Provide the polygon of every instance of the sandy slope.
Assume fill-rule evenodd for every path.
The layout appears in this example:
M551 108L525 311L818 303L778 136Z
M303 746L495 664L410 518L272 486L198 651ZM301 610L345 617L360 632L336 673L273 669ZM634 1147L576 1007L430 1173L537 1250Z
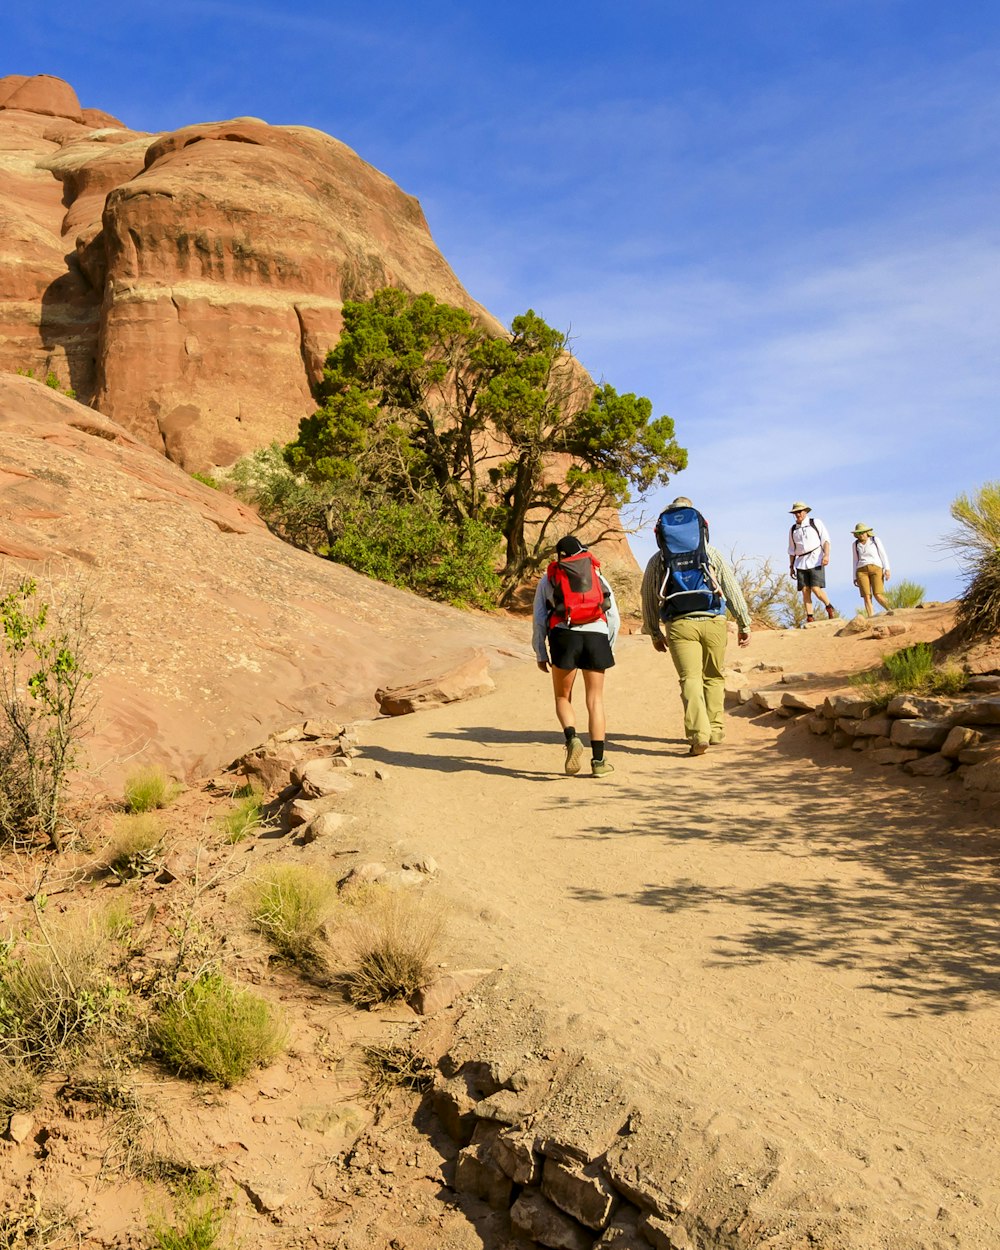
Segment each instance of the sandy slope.
M730 715L727 743L697 760L684 757L679 698L672 666L640 637L623 638L608 690L611 779L565 778L547 679L530 664L510 665L498 675L498 692L488 698L362 727L364 755L388 769L387 784L357 793L352 806L368 838L435 856L456 909L455 946L528 969L542 999L578 1014L601 1048L642 1079L664 1105L687 1105L703 1124L713 1118L803 1164L818 1208L890 1211L922 1245L1000 1246L1000 1188L993 1154L1000 1071L996 1047L1000 959L996 811L967 796L956 781L918 782L843 752L772 716ZM744 662L771 661L821 674L813 685L833 687L886 645L836 637L830 627L757 636ZM914 612L910 637L940 633L941 620Z

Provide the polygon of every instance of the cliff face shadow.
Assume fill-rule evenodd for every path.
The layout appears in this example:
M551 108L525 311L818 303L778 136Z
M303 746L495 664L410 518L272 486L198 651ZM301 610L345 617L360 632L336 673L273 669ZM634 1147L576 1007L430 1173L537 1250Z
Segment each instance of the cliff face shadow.
M79 402L89 406L96 392L101 293L93 288L81 269L75 253L66 256L67 271L51 282L42 294L39 333L51 360L39 380L45 381L45 373L63 358L69 373L70 386Z

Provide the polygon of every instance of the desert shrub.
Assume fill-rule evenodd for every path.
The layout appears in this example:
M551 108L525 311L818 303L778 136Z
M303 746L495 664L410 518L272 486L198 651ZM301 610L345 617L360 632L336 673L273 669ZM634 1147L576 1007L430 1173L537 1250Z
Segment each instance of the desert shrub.
M101 1031L128 1030L129 1024L125 997L113 976L107 936L93 917L70 919L42 931L39 938L0 945L0 1044L7 1059L25 1058L41 1069L50 1065L65 1047L90 1039Z
M107 870L122 881L145 875L153 871L159 861L163 844L163 826L154 813L143 810L132 813L122 814L114 820L114 831L105 856Z
M336 905L338 883L327 874L312 868L295 865L274 866L249 885L246 900L252 923L271 943L280 954L293 961L314 959L325 928Z
M217 822L228 843L235 844L259 831L265 825L264 804L264 793L254 785L248 785L237 790L234 795L233 805Z
M239 989L217 973L204 973L186 986L166 1004L153 1024L151 1036L155 1052L180 1075L217 1081L225 1087L231 1087L258 1067L266 1066L283 1049L286 1034L284 1026L266 1001L251 992Z
M39 1105L41 1098L41 1086L35 1069L21 1057L5 1058L0 1055L0 1120L5 1121L14 1113L32 1111Z
M124 784L124 803L127 810L133 813L140 813L165 808L177 798L184 787L169 777L161 766L152 765L140 768L127 777Z
M56 390L70 398L76 399L76 391L70 387L63 387L60 379L54 370L49 369L46 374L44 384L51 389ZM16 374L40 381L32 368L17 368Z
M736 580L745 598L753 624L766 628L798 628L805 624L805 607L795 585L781 570L776 571L770 558L749 557L732 551L730 560Z
M0 599L0 624L2 651L0 658L0 842L27 841L40 832L55 850L61 849L60 817L67 776L75 765L78 743L87 718L87 695L92 675L86 666L91 606L80 596L58 614L38 598L38 585L28 577Z
M908 693L925 694L954 694L963 690L968 676L956 666L941 666L936 662L932 646L928 643L916 643L883 657L880 667L851 677L849 682L877 707L884 708L897 695Z
M149 1226L152 1250L213 1250L220 1245L220 1238L225 1218L225 1210L219 1198L217 1182L210 1172L201 1170L186 1178L175 1187L171 1213L152 1216Z
M927 688L935 669L934 651L928 643L915 643L883 657L883 665L889 680L898 692L918 691Z
M27 1194L17 1205L0 1212L0 1246L5 1250L62 1250L67 1247L81 1244L72 1219L61 1207L41 1202L32 1194Z
M220 484L218 480L211 475L196 471L190 473L193 479L213 489L220 490Z
M501 535L481 520L467 519L457 522L445 518L440 496L431 489L413 491L407 499L394 499L386 490L347 479L315 483L290 467L280 446L274 444L242 458L226 475L238 497L254 505L269 528L286 541L346 565L370 577L434 599L488 608L495 606L501 593L496 570Z
M368 893L354 909L344 935L351 959L342 979L349 999L358 1006L369 1007L408 998L430 980L436 951L443 933L443 918L440 910L419 896L397 890L378 889Z
M960 526L946 540L946 545L955 551L966 570L969 578L966 588L961 596L955 622L960 633L970 639L1000 635L1000 480L985 484L972 495L961 495L952 503L951 514Z
M916 607L925 601L926 591L924 587L914 582L906 580L902 580L895 583L891 588L887 587L885 591L885 597L891 609L902 609Z
M424 1058L407 1047L391 1043L367 1045L362 1052L362 1087L365 1097L377 1107L381 1107L395 1090L402 1089L421 1093L431 1085L433 1075L431 1067Z
M439 497L429 490L413 501L397 501L383 493L363 492L349 499L339 515L341 529L328 546L328 557L378 580L413 591L424 596L460 605L492 607L500 600L500 581L495 568L501 536L482 521L468 520L456 523L443 519Z
M325 553L329 541L331 513L336 510L336 493L314 485L288 466L280 444L272 443L245 456L219 475L224 484L230 485L237 497L254 506L269 529L286 542L317 554Z

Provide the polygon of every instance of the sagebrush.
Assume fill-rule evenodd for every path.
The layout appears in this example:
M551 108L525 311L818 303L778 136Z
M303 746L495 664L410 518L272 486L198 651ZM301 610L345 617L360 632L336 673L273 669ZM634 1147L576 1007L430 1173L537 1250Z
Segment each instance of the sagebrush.
M0 623L2 650L0 657L0 842L31 842L41 834L55 850L62 850L61 816L67 778L76 762L79 743L90 709L88 696L93 674L87 665L93 607L83 595L68 598L58 612L40 598L37 581L26 577L0 598Z

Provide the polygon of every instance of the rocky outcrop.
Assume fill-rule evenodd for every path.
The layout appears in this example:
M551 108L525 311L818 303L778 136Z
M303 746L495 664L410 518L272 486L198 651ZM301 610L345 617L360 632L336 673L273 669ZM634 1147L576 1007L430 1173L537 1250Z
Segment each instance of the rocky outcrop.
M30 369L41 378L51 371L63 386L190 471L229 463L250 449L293 437L299 420L313 409L310 387L339 332L341 303L389 283L459 304L498 329L496 321L470 298L436 248L418 202L338 140L307 127L273 126L252 117L198 125L160 136L133 132L105 114L82 108L70 84L48 76L0 78L0 194L6 217L0 260L0 370Z
M90 761L101 769L99 783L113 786L138 763L159 763L181 777L209 774L290 721L376 715L375 690L406 682L418 666L446 672L479 652L502 664L505 656L531 654L523 628L512 630L503 617L461 611L417 598L290 547L271 535L253 513L227 496L197 482L115 423L29 378L0 374L0 544L6 591L21 571L38 578L47 602L72 604L82 596L92 604L92 640L88 654L99 696L88 742Z

